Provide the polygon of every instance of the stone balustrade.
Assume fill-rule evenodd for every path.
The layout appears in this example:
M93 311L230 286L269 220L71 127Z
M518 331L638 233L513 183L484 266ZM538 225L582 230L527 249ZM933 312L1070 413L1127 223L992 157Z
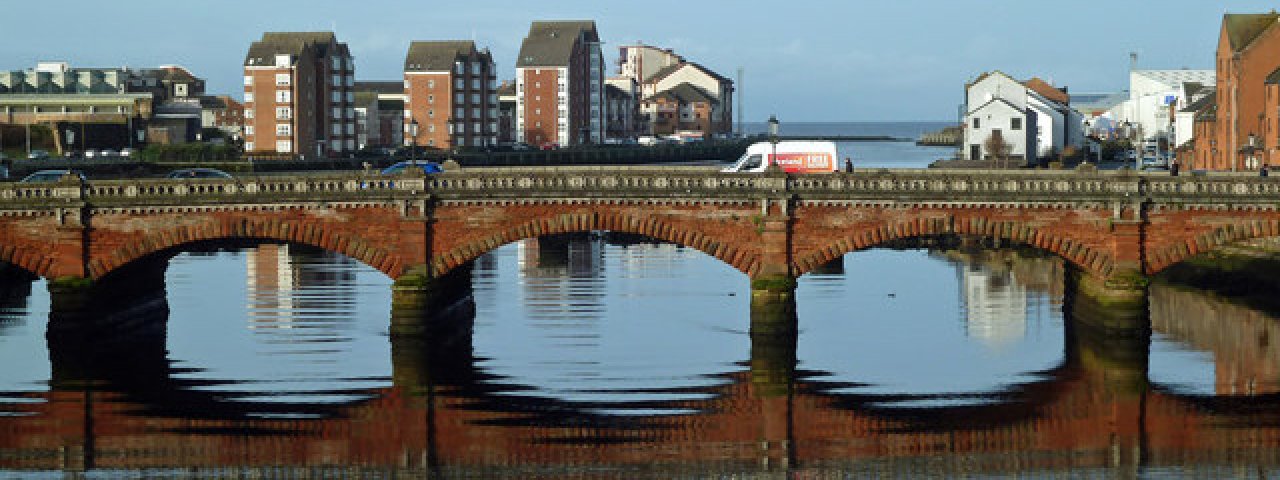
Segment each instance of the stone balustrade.
M802 201L875 201L940 203L1015 203L1090 204L1121 201L1173 206L1280 205L1280 179L1238 174L1191 175L1174 177L1164 174L1117 171L1085 172L1058 170L973 170L867 169L849 173L803 175L723 173L704 167L608 167L504 168L469 169L430 176L385 176L360 172L240 177L232 179L185 179L67 180L53 183L0 183L0 209L27 209L40 206L64 207L69 203L85 203L95 206L160 205L196 205L256 202L344 201L431 198L454 200L535 199L722 198L753 199L786 197Z

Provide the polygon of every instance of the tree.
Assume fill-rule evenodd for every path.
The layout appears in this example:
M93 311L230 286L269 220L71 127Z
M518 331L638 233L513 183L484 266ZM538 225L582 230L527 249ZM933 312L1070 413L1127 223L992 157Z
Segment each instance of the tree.
M988 137L984 143L984 150L995 160L997 165L1007 167L1007 161L1009 154L1012 150L1012 145L1004 140L1001 131L995 129Z

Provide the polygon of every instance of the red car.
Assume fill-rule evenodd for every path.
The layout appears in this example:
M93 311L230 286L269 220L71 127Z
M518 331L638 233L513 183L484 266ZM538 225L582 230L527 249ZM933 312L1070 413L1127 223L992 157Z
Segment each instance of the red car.
M545 143L541 145L540 149L543 150L554 150L559 148L559 145L555 143Z

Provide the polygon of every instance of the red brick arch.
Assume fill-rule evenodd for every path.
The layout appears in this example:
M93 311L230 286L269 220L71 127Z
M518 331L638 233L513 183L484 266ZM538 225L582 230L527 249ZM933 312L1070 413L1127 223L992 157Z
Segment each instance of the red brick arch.
M130 239L114 249L92 257L89 263L90 278L100 278L113 271L138 259L169 249L197 242L231 239L271 240L312 246L351 257L384 273L394 279L401 275L409 266L406 261L374 241L314 222L293 221L276 218L255 218L251 216L241 216L211 220L192 225L149 231L144 235Z
M46 254L39 249L17 243L0 245L0 261L17 267L32 274L46 278L57 276L54 272L57 260L54 256Z
M937 217L923 217L863 226L846 232L842 237L796 255L793 259L793 271L798 276L809 272L848 253L874 247L891 241L918 237L949 234L973 235L1022 243L1048 251L1087 271L1103 275L1109 275L1114 265L1114 259L1111 253L1064 235L1027 223L1007 220L967 218L963 221L953 216Z
M739 232L733 235L715 235L709 221L702 222L679 218L665 218L634 211L621 211L605 209L586 210L544 214L522 219L483 235L462 239L452 239L447 228L433 232L436 236L449 238L433 253L432 272L436 275L442 275L457 267L499 247L516 241L548 235L596 231L609 231L642 235L699 250L748 275L753 274L760 267L760 251L758 243L748 244L740 238L759 238L750 219L742 215L730 229Z
M1252 221L1244 221L1211 227L1163 242L1153 242L1148 253L1146 273L1154 275L1171 266L1201 254L1229 245L1247 240L1280 236L1280 219L1261 219Z

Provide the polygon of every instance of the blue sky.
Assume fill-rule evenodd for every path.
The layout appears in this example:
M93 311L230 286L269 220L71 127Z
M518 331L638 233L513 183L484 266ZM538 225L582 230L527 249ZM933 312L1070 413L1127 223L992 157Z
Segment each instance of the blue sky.
M732 78L740 66L745 72L742 88L747 121L760 121L772 113L790 121L897 121L954 119L965 81L986 70L999 69L1019 77L1040 76L1079 93L1125 89L1130 50L1140 53L1139 68L1211 68L1222 13L1265 12L1278 4L1259 1L1208 2L1203 0L1034 2L1021 0L922 1L733 1L703 0L630 2L573 0L454 2L395 0L278 0L194 2L159 0L73 0L58 2L6 2L0 22L0 69L28 69L38 60L65 60L82 66L150 66L181 63L208 80L211 93L240 94L240 67L246 48L265 31L334 30L355 54L358 80L399 79L404 55L411 40L473 39L493 52L503 79L514 76L514 59L531 20L595 19L610 59L617 57L617 46L637 42L669 47Z

